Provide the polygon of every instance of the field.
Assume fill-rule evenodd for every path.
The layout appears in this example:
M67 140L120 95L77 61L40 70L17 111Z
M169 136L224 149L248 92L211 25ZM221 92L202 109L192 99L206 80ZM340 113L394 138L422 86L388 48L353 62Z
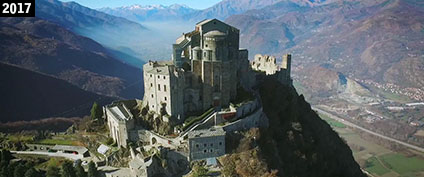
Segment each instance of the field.
M388 154L380 157L384 164L385 163L387 167L398 173L402 175L406 175L410 176L410 174L415 172L424 171L424 159L422 159L415 157L405 157L404 155L400 154Z
M75 135L56 135L50 138L41 140L36 142L36 143L40 144L55 145L73 145L77 146L82 144L81 142L81 138Z
M46 139L36 142L40 144L53 145L78 145L79 143L79 142L71 140L59 139Z
M345 139L351 148L355 159L361 167L374 176L379 177L424 177L424 153L421 153L410 150L406 150L405 152L395 152L377 144L371 141L363 139L355 132L349 128L345 128L333 127L339 134L343 139Z
M424 130L418 130L415 134L415 136L423 136L424 138Z
M368 159L366 163L366 170L371 173L379 175L383 175L389 172L390 172L387 168L383 166L383 165L380 161L380 160L375 157L372 157Z
M12 134L11 134L7 136L7 138L9 141L16 142L29 142L33 141L34 136L28 135Z
M333 119L332 119L326 115L324 114L319 114L320 117L328 123L331 127L336 128L346 128L346 124L345 126L344 124Z

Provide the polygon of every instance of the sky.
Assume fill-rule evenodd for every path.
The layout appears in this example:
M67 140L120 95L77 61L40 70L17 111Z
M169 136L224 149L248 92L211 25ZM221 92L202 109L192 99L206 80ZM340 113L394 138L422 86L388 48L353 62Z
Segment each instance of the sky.
M184 4L192 8L197 9L204 9L210 7L215 4L221 1L222 0L61 0L66 2L69 1L74 1L84 6L95 9L97 8L108 7L116 7L127 6L136 4L145 5L157 5L159 4L168 6L174 4Z

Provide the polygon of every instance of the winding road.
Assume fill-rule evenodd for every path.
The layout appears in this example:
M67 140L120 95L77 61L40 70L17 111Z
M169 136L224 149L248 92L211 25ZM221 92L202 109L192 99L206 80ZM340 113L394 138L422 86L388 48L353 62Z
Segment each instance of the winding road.
M424 148L417 146L389 137L372 131L364 128L348 121L328 112L316 107L312 106L312 109L317 111L328 116L329 117L346 125L363 131L368 133L379 137L396 143L400 144L415 150L422 152L424 152Z

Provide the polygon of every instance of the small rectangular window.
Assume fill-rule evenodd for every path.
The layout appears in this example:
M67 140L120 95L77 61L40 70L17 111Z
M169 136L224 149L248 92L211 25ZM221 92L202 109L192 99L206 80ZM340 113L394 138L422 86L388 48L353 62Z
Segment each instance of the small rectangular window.
M164 86L164 91L166 92L167 91L166 86L165 84Z
M154 98L154 95L152 93L151 97Z
M150 87L153 87L153 84L151 82Z
M164 97L164 100L167 101L167 97Z
M158 84L158 91L160 91L160 84Z

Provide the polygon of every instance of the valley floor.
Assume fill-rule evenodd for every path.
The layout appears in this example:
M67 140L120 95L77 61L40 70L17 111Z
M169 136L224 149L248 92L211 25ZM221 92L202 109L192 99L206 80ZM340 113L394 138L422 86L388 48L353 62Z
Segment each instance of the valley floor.
M352 150L355 159L361 167L364 170L373 176L380 177L399 177L403 176L414 177L420 177L424 176L424 153L410 148L400 148L393 150L384 146L380 145L380 143L376 143L375 138L364 132L362 130L354 129L346 125L346 122L334 122L334 119L329 119L330 116L320 115L323 119L329 123L336 132L345 140Z

